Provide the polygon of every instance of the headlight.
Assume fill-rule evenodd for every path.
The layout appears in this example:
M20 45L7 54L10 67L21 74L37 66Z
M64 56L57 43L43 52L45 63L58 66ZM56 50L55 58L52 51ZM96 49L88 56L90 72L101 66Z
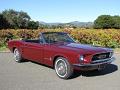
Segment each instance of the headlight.
M79 58L80 61L84 61L84 56L82 54Z

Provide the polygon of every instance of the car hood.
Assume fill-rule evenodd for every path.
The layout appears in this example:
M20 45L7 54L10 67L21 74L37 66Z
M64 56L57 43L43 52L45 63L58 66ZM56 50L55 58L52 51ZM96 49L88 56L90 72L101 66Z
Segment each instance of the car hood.
M112 50L108 48L105 48L96 46L83 44L75 43L68 43L70 44L65 44L60 46L60 47L68 49L75 50L81 53L88 53L86 52L91 53L99 53L112 52Z

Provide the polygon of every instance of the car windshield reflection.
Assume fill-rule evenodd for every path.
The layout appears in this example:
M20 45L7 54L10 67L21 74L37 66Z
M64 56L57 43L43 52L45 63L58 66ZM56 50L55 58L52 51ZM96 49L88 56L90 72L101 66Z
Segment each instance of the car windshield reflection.
M55 32L48 32L50 33L47 32L45 33L43 33L43 37L46 43L63 43L61 42L65 43L63 42L70 43L74 43L75 42L67 33Z

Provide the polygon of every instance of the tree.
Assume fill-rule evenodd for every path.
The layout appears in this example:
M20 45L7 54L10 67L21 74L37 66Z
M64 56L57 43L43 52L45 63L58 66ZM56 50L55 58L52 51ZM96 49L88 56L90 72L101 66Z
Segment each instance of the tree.
M0 29L7 29L9 27L9 23L8 22L1 13L0 15Z
M113 28L118 29L120 29L120 16L113 16L113 19L115 23L113 27Z
M94 22L94 28L101 29L106 29L113 28L113 27L115 23L113 18L111 17L113 16L107 15L102 15L98 17Z
M21 11L19 12L12 9L8 9L10 10L6 10L2 12L2 14L6 20L7 20L10 25L9 29L10 28L16 29L19 28L27 28L28 24L28 23L30 20L30 16L25 12Z
M19 11L18 18L18 24L20 28L28 28L29 27L28 24L29 23L31 18L30 17L26 12L21 11L20 13Z
M45 24L39 23L39 29L48 29L49 27L50 26Z
M39 22L38 21L34 22L36 21L29 21L28 25L28 29L38 29L39 25Z
M64 28L64 24L59 24L58 23L57 28L63 29Z

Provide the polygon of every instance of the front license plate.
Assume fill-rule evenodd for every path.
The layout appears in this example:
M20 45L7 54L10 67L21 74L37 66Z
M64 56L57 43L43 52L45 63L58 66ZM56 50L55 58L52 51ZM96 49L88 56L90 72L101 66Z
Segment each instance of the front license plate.
M97 66L100 68L105 68L105 64L103 64L101 65Z

